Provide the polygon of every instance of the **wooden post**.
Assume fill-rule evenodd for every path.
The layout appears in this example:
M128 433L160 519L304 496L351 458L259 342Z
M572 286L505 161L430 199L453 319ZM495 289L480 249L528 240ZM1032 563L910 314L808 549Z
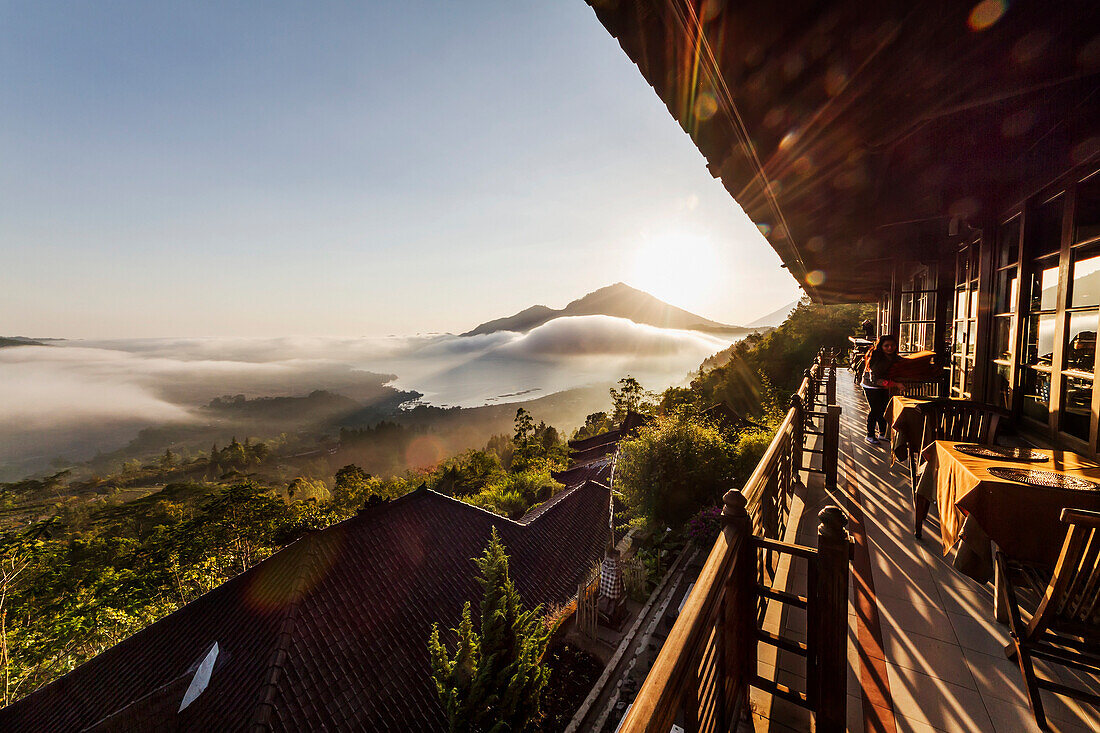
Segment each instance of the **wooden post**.
M826 491L835 492L838 486L839 439L841 407L836 405L831 405L826 408L827 413L824 421L822 446L823 450L823 463L822 468L824 472L825 485Z
M804 377L807 383L807 396L808 402L806 406L808 409L813 410L816 400L816 382L813 370L809 368L804 370Z
M846 674L848 626L847 611L849 575L850 539L846 530L847 516L840 508L830 505L819 512L817 557L810 565L808 580L808 646L810 653L808 661L808 698L816 714L816 730L822 733L844 732L846 726L847 680Z
M740 491L733 489L724 494L722 516L723 532L734 555L723 596L722 644L721 693L726 703L724 709L731 719L722 721L722 730L731 730L736 727L733 715L746 719L751 715L748 698L749 682L756 670L755 603L755 554L752 542L752 522L746 510L746 498Z
M834 364L830 361L826 378L826 405L836 405L836 369Z
M803 451L805 440L805 421L803 404L801 398L796 394L791 397L790 407L794 412L792 423L792 443L791 448L793 480L800 481L800 473L803 469Z

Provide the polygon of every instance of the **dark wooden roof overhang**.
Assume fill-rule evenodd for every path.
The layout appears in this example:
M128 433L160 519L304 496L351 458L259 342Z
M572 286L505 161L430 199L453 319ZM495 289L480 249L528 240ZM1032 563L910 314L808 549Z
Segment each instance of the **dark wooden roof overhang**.
M1076 166L1097 159L1100 147L1100 3L1079 0L964 3L949 0L864 2L737 2L718 0L588 0L600 21L618 41L705 156L710 170L758 225L791 273L815 300L829 302L872 300L888 286L895 259L927 259L965 225L979 225Z

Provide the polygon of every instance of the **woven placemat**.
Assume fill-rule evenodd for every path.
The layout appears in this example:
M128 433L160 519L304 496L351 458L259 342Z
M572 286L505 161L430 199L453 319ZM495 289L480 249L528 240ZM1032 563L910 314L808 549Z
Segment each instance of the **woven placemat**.
M1026 462L1044 462L1050 460L1048 455L1030 448L1019 448L973 444L959 444L954 447L958 452L977 457L993 459Z
M1039 487L1078 490L1093 490L1100 489L1100 484L1083 478L1034 469L1023 469L997 466L989 468L987 472L996 477Z

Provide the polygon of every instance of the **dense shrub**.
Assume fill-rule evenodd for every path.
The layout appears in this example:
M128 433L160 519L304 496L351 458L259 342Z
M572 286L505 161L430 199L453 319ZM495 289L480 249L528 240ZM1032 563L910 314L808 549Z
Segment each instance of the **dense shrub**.
M615 482L636 515L655 525L676 527L682 524L702 506L716 503L720 497L735 482L736 448L724 439L718 430L689 415L682 413L656 419L638 433L637 437L621 442Z

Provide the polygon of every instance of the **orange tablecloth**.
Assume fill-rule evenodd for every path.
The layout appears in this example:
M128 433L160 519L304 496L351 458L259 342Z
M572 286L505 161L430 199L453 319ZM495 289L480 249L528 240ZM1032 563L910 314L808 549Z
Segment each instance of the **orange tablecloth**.
M960 570L980 580L989 579L993 570L988 544L991 539L1007 555L1015 559L1054 565L1067 530L1058 518L1062 509L1068 507L1100 511L1100 490L1073 490L1036 487L996 477L987 472L989 468L997 466L1051 471L1086 478L1100 483L1100 464L1070 451L1040 450L1051 457L1051 461L1032 463L974 457L955 451L956 442L937 441L925 449L923 455L930 469L935 471L935 499L939 509L942 545L945 555L957 541L962 540L956 563ZM966 561L978 563L972 568L959 567L959 558L966 550Z
M923 417L918 407L931 399L900 396L893 396L887 408L886 417L891 426L891 448L893 456L900 461L908 460L910 450L920 451L919 443L923 430Z

